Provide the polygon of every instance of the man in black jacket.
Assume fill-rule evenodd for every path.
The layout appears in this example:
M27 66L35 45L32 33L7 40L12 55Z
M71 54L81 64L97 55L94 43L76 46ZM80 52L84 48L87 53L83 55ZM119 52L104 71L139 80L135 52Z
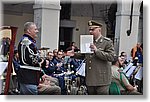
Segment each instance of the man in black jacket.
M38 94L37 85L38 87L39 81L39 75L40 71L39 58L40 60L38 52L36 45L36 40L34 39L38 37L37 36L38 30L36 25L34 24L36 23L30 22L26 22L24 25L24 33L25 33L21 39L18 46L18 50L20 63L20 68L18 72L18 80L20 84L20 94L25 95L34 95Z

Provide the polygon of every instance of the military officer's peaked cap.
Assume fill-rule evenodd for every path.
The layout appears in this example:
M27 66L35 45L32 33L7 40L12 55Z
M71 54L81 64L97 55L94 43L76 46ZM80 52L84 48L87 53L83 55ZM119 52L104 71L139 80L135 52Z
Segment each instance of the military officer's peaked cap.
M96 21L92 20L88 21L88 26L97 26L102 27L102 24Z

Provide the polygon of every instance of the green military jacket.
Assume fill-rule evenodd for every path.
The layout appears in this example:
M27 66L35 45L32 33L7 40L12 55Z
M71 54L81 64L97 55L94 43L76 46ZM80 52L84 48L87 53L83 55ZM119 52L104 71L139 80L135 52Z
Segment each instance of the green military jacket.
M83 57L85 58L86 64L85 74L86 80L86 85L89 86L96 86L109 85L111 82L111 64L110 62L114 61L116 55L114 49L112 41L108 38L102 36L102 37L98 39L98 41L94 43L96 45L97 49L98 50L91 54L75 54L75 56L76 58Z

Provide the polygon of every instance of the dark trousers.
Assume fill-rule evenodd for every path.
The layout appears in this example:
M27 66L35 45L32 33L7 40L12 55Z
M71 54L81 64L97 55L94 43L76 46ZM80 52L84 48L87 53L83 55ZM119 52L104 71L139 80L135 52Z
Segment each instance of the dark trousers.
M61 87L61 93L62 95L66 95L66 91L65 84L64 76L59 76L55 78L58 78L60 89Z

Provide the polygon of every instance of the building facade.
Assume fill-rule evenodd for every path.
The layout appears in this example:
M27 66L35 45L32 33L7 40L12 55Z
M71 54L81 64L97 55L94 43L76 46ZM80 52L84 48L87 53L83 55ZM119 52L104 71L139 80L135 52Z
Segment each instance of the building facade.
M100 1L89 0L87 1L83 0L77 1L70 0L66 1L55 0L55 2L48 1L44 0L40 0L20 2L8 2L7 0L3 0L0 4L2 8L0 12L1 14L1 19L0 21L1 25L9 25L18 27L18 31L16 41L16 45L17 45L23 33L23 24L28 21L32 21L36 23L39 29L38 40L37 38L38 47L47 47L51 50L58 48L64 50L68 47L70 42L75 41L79 48L80 42L80 35L84 34L88 34L88 27L87 22L92 19L98 21L103 24L102 32L104 36L111 38L114 42L115 49L118 55L121 51L125 51L130 56L130 51L132 47L136 45L137 42L143 42L143 0L132 0L128 1L124 0L112 0L108 2Z

